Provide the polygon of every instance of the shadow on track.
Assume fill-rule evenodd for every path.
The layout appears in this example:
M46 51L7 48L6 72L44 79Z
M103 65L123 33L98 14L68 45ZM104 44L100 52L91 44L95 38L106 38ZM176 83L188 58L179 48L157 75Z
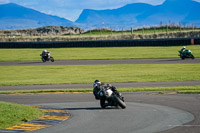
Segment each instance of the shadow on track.
M45 62L20 62L22 63L18 63L21 64L41 64Z
M173 62L180 61L182 60L180 59L174 58L176 59L171 59L161 60L161 62L165 62L168 63L165 61L171 62L175 61Z
M93 107L79 108L64 108L64 110L101 110L114 109L120 109L117 107L112 106L114 107L108 107L104 108L98 107Z

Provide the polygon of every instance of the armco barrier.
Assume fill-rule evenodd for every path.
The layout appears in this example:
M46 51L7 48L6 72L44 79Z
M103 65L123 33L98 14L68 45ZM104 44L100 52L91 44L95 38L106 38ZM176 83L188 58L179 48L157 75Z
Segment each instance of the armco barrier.
M53 48L72 47L122 47L141 46L176 46L191 45L191 41L192 42L195 44L200 44L200 38L175 38L171 39L155 39L129 40L110 40L92 41L74 41L56 42L0 42L0 48ZM194 40L191 40L192 39Z

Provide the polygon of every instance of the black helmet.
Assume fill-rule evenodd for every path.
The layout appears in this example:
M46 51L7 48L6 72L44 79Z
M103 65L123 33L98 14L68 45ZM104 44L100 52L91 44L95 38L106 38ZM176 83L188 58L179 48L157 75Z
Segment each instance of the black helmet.
M99 80L95 80L94 83L101 82Z
M101 84L101 82L99 80L95 80L93 86L94 87L95 87Z

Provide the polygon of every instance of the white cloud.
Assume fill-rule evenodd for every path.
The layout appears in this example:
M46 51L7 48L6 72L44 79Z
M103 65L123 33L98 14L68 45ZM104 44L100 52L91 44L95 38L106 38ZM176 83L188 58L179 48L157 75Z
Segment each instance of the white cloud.
M0 0L0 4L5 4L10 2L10 0Z

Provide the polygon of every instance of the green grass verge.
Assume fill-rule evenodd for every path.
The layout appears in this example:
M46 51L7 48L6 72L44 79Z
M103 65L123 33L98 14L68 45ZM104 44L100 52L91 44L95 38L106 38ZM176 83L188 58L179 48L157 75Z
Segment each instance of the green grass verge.
M28 106L22 105L11 103L4 102L0 102L0 129L4 129L15 125L18 125L25 122L25 121L29 121L35 119L44 114L40 109L34 108Z
M199 94L200 92L200 90L180 90L179 93L188 94Z
M177 46L173 46L171 47L116 47L108 48L110 47L100 48L51 48L47 49L55 59L56 60L80 60L99 59L131 59L152 58L179 58L178 54L178 50L179 50L183 47ZM45 49L0 49L0 61L41 61L40 56L41 52ZM200 53L199 50L200 46L199 45L195 45L193 46L187 46L188 49L192 50L193 53L195 57L200 57Z
M120 92L135 92L152 91L177 91L179 93L200 93L200 86L180 86L176 87L132 87L122 88L118 88L116 89ZM86 88L82 89L55 89L39 90L26 90L10 91L0 91L1 94L26 94L31 93L35 94L40 93L42 94L47 93L57 93L61 92L68 93L86 93L91 92L94 90L91 88Z
M109 83L116 82L146 82L169 81L183 81L196 80L200 80L200 64L123 64L119 65L83 65L61 66L0 66L0 86L17 85L25 85L48 84L54 84L87 83L92 83L96 79Z
M178 86L178 87L177 86L173 87L137 87L121 88L117 89L122 92L135 92L150 91L178 91L176 92L181 93L185 91L192 92L194 92L199 93L200 91L200 86Z
M38 90L23 90L9 91L0 91L0 94L23 94L31 93L33 94L40 93L44 94L42 93L57 93L61 92L72 93L85 93L92 92L92 88L87 88L81 89L81 88L79 89L52 89Z

